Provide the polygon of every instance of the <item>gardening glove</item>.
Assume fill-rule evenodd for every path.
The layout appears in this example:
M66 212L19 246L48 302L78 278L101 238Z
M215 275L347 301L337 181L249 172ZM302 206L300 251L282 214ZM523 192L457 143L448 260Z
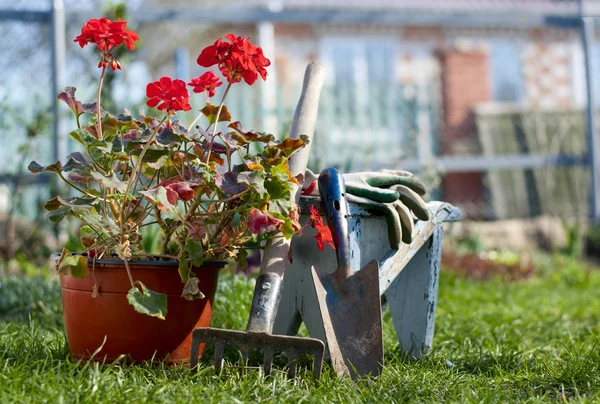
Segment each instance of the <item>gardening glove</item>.
M365 209L378 211L385 215L388 226L388 235L391 249L398 249L403 241L408 244L412 242L412 234L414 230L414 222L412 212L419 220L429 220L429 213L425 201L420 197L426 193L425 186L412 173L401 170L382 170L380 171L351 173L343 175L346 186L347 200L356 204ZM319 195L317 176L307 169L303 186L303 195Z

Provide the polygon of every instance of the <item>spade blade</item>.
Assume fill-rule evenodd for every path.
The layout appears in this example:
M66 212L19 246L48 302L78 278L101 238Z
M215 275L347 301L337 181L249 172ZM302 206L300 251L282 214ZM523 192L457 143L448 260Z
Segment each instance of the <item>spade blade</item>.
M346 375L353 377L369 375L377 376L381 373L383 365L383 345L380 295L379 290L379 270L377 261L373 260L365 267L346 278L341 275L339 271L329 274L320 273L312 266L311 271L325 328L326 340L330 353L332 365L337 374Z

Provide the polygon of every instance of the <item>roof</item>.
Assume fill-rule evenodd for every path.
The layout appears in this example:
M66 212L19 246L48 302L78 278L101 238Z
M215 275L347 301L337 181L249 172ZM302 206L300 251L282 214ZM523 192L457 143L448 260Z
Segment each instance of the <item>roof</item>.
M453 13L455 12L484 13L499 12L521 14L578 14L578 0L371 0L367 1L363 0L207 0L194 3L200 8L221 9L225 8L245 10L252 9L260 9L278 12L287 11L321 11L325 10L338 11L381 11L404 12ZM600 13L600 0L583 0L584 10L590 13ZM172 7L173 2L163 2L164 8ZM178 1L175 3L190 5L192 2Z

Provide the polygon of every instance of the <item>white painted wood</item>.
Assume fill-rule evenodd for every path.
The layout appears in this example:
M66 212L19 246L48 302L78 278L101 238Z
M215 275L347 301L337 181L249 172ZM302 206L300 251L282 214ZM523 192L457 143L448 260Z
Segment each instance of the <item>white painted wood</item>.
M436 227L434 233L418 251L406 266L403 271L398 274L384 293L391 312L394 325L400 346L402 351L407 352L414 357L419 357L428 352L432 345L434 330L434 319L437 300L439 275L443 233L442 225Z

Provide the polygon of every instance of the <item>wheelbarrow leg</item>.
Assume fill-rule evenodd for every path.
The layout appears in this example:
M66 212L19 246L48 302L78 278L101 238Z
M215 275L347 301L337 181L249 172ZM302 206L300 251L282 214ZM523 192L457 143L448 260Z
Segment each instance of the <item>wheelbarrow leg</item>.
M406 266L391 283L384 294L391 313L394 326L402 351L407 352L412 356L417 358L427 353L432 345L434 330L434 319L437 300L443 232L443 227L439 226Z

